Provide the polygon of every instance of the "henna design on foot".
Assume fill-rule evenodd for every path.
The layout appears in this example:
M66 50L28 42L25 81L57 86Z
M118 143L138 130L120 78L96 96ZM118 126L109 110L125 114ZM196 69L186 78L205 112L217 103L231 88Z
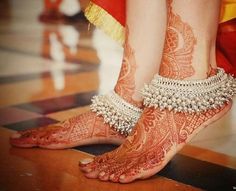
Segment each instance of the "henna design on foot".
M125 137L121 135L106 124L104 124L103 118L98 116L94 113L88 111L87 113L73 117L69 119L62 123L45 127L39 128L32 130L21 131L13 135L10 140L11 144L15 146L22 147L40 147L54 149L70 148L70 147L88 144L103 143L110 143L121 144ZM124 57L118 81L115 87L115 91L124 99L128 102L136 106L141 107L142 103L138 101L135 101L132 97L135 91L135 79L136 63L135 59L134 50L130 46L128 42L129 31L127 26L126 41L124 49Z
M33 147L38 146L44 148L57 149L68 148L72 147L86 144L105 143L110 143L119 144L126 138L115 131L108 125L104 123L103 118L98 116L94 113L89 111L85 113L71 118L61 123L44 127L38 128L31 130L21 131L11 137L10 141L12 145L20 147Z
M209 110L199 114L181 113L175 113L172 111L156 109L152 107L150 108L145 108L141 117L134 128L132 133L127 138L123 144L115 150L109 153L96 157L93 162L85 165L81 164L81 168L86 170L86 177L93 178L98 178L104 181L110 180L114 182L127 183L131 182L137 179L142 179L150 177L161 170L181 148L195 136L198 132L211 123L222 117L230 108L232 103L227 103L223 107ZM173 13L171 6L172 0L168 0L168 12L169 16L167 34L164 53L160 73L162 76L175 79L184 79L193 75L195 71L192 65L192 57L196 40L194 36L192 28L186 23L184 23L178 15ZM209 75L214 75L214 72L211 71Z
M104 181L109 180L115 182L127 183L137 179L143 179L149 177L158 172L163 168L174 155L202 129L209 124L223 116L230 108L231 104L223 106L223 108L210 110L200 114L176 113L166 110L160 111L159 109L149 108L145 108L142 116L135 127L134 131L131 134L120 147L110 153L99 156L100 160L96 160L97 158L91 163L90 163L85 167L92 169L86 172L86 176L90 178L98 178Z
M133 49L131 47L128 41L129 33L129 29L127 25L126 27L126 38L124 46L124 55L122 63L121 69L116 86L115 87L115 92L120 95L123 99L132 104L135 106L140 107L142 106L142 103L139 101L134 100L133 97L135 90L135 74L137 66L136 67L135 53Z
M163 55L162 62L160 68L160 75L170 78L177 79L184 79L193 75L195 71L192 65L192 60L194 48L197 42L197 40L194 36L193 30L191 26L181 20L181 17L173 12L171 4L173 0L167 0L168 13L168 17L166 37L165 42Z

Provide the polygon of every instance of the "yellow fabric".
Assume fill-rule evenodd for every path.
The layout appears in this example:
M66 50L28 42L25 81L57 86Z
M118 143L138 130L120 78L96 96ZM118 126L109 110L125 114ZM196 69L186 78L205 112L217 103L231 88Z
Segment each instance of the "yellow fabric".
M122 44L123 44L125 36L125 30L123 26L106 11L104 9L92 2L91 1L85 11L85 15L88 20L93 24L99 28L100 28L108 35L113 39L118 42Z
M236 0L224 0L221 7L221 15L220 22L224 22L230 20L234 18L236 18Z

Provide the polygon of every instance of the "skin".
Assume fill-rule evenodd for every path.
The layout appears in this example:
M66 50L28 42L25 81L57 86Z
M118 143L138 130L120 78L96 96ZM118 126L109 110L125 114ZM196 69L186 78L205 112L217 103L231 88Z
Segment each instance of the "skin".
M61 123L55 125L51 125L46 127L37 128L24 131L20 131L15 134L13 134L10 140L11 144L15 146L22 147L38 147L52 149L59 149L70 148L75 146L89 144L104 143L121 144L125 137L119 134L110 127L109 125L105 124L102 117L96 116L96 114L92 112L86 112L86 113L73 117Z
M191 76L195 74L195 71L192 64L192 60L194 48L197 42L197 40L193 33L193 31L190 25L186 23L182 22L182 21L179 15L173 13L172 8L168 0L168 20L166 36L165 44L163 54L162 64L160 68L160 75L168 78L177 79L184 79Z
M107 124L105 124L102 117L95 115L97 114L90 111L89 112L73 117L63 122L58 124L24 131L20 131L13 135L10 140L11 144L15 146L22 147L39 147L53 149L59 149L68 148L81 145L93 144L100 143L106 143L121 144L125 138L114 130ZM134 99L133 96L136 86L134 77L136 70L136 63L134 55L134 52L128 44L128 37L124 46L124 55L121 69L117 83L115 87L115 92L121 97L128 102L138 107L142 107L142 102ZM127 30L127 38L128 36L128 28Z
M160 111L159 108L145 107L141 117L138 121L131 134L120 147L113 151L91 159L86 159L80 162L80 169L84 172L86 177L91 178L97 178L103 181L109 181L124 183L128 183L138 179L145 179L159 172L178 151L187 143L200 131L206 126L222 117L231 107L231 103L226 103L223 107L206 111L200 114L178 113L166 110ZM211 49L203 52L202 42L210 37L200 35L198 30L194 26L197 18L192 18L187 21L182 18L187 18L188 12L178 11L178 7L185 6L189 3L190 7L194 2L198 6L205 6L206 1L190 1L186 2L167 0L168 8L168 24L162 62L159 74L168 78L181 80L190 79L203 79L209 76L215 75L215 63L211 53L214 48L211 44L205 45ZM210 19L213 24L218 20L211 15L208 17L209 12L202 16L205 20ZM210 31L212 26L204 28L206 34ZM198 59L195 59L201 51L203 56ZM215 5L213 10L217 11L217 1L214 1ZM214 38L216 30L211 33L211 38ZM195 63L200 59L204 62ZM212 11L212 15L216 15L214 11ZM208 6L213 2L209 2Z
M162 57L162 50L164 45L164 41L166 21L166 14L160 10L167 5L166 4L165 0L144 2L143 0L137 0L134 6L133 0L129 0L127 8L127 17L126 38L124 46L124 54L120 72L115 89L116 93L128 102L138 107L142 107L142 98L139 91L145 83L148 83L152 78ZM20 131L12 135L10 139L10 143L15 146L22 147L39 147L53 149L59 149L68 148L81 145L101 143L109 143L120 144L124 141L125 137L120 135L107 125L103 123L102 118L90 112L73 117L61 123L44 127L24 131ZM160 17L160 22L153 23L152 18L155 17ZM143 12L142 9L149 9L149 12ZM148 32L151 35L142 35ZM135 19L139 16L139 20ZM156 44L151 42L157 42Z
M140 101L143 99L140 93L140 89L143 88L145 83L149 83L155 74L160 65L162 57L162 52L164 45L165 33L166 29L167 17L166 13L163 9L163 7L165 11L166 5L166 0L151 1L135 0L135 4L133 0L126 0L126 24L129 30L128 35L128 45L133 51L136 63L135 75L134 76L136 86L134 90L133 98ZM158 22L154 22L153 18L158 18ZM149 11L142 11L147 10Z
M122 63L121 71L119 75L118 81L115 87L115 92L117 92L123 99L132 104L140 108L142 107L142 101L138 101L134 100L133 96L135 93L135 85L136 87L135 80L135 74L137 67L135 56L135 52L134 51L131 47L128 42L129 33L129 29L127 25L126 28L126 41L124 45L124 57Z

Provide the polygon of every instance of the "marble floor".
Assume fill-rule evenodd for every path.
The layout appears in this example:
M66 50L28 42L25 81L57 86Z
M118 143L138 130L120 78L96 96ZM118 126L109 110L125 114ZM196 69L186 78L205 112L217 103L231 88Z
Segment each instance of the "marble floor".
M22 149L11 147L8 140L10 135L13 131L26 129L53 124L88 110L91 97L97 94L107 93L112 88L117 78L122 56L122 48L99 30L93 27L88 30L88 24L87 20L81 20L75 24L62 23L58 24L46 24L39 21L38 17L43 9L43 1L21 0L2 0L0 4L0 191L41 191L68 190L95 191L111 190L128 191L137 190L141 191L196 190L236 190L236 104L234 104L231 111L221 119L202 131L186 146L172 160L162 171L150 179L136 182L126 185L102 182L85 178L78 168L78 161L86 156L99 154L114 149L115 145L98 145L78 147L66 150L55 151L40 149ZM87 0L81 0L82 9L86 6Z

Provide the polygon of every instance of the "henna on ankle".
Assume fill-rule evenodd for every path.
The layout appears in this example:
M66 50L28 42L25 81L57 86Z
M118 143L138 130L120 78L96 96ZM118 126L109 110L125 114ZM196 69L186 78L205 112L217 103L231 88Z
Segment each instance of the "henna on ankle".
M211 65L210 63L207 75L207 77L210 77L216 75L217 71L217 68L213 68Z
M194 75L195 71L192 65L192 61L194 48L197 42L196 36L195 38L192 27L187 23L183 22L180 16L173 12L172 4L173 0L167 0L167 6L168 18L166 36L163 54L162 62L160 66L160 70L159 74L166 77L174 79L184 79L193 75Z
M135 92L135 74L137 66L136 67L135 53L131 46L130 45L128 40L129 36L129 29L127 25L126 28L126 34L124 48L124 55L122 63L121 69L116 86L115 87L115 92L119 95L125 100L131 104L140 108L142 107L142 101L138 101L133 99L133 96Z

